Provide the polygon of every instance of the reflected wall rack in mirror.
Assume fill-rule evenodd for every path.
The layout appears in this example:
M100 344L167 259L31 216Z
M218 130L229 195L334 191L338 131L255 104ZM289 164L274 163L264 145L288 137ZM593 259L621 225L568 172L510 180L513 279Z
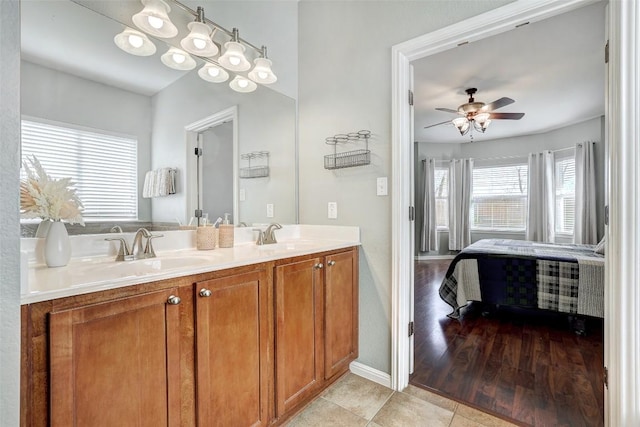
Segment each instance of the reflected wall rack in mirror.
M338 134L325 139L325 143L333 146L334 153L324 157L324 168L329 170L345 168L368 165L371 161L370 156L371 153L368 147L368 144L371 133L369 130L359 130L361 131L345 134ZM363 139L365 143L365 148L348 151L340 153L337 152L337 145L346 143L362 141Z
M240 168L240 178L260 178L269 176L269 151L255 151L241 155L241 160L246 161L248 165Z

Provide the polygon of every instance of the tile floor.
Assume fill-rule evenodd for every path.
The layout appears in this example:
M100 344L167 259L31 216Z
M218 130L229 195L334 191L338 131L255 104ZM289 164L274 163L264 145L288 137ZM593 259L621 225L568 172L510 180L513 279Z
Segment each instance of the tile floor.
M423 427L505 427L514 425L503 420L456 402L411 385L402 392L397 392L349 372L326 390L295 417L285 425L291 427L333 426L406 427L418 426Z

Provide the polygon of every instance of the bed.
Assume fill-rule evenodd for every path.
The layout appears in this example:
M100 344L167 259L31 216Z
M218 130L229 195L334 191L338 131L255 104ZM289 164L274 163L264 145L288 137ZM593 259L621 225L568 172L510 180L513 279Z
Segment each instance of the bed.
M604 255L594 253L594 245L562 244L553 244L527 241L503 239L485 239L474 243L462 250L453 260L439 289L440 297L454 309L448 316L452 318L459 318L461 308L467 305L469 301L479 301L493 305L521 307L555 311L572 315L588 316L600 318L604 317Z

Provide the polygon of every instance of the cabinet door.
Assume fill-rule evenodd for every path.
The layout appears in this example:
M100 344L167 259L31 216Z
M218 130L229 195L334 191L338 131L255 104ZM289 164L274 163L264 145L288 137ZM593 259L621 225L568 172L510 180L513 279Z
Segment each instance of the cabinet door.
M177 289L170 289L50 314L51 426L180 426L180 416L179 308L175 305L180 301L174 298L168 303L169 296L177 295Z
M268 280L265 271L242 274L196 283L196 377L197 421L199 426L256 426L267 425L269 418L270 377L274 372L269 366L272 351L269 343L271 327L268 299Z
M281 415L313 394L323 384L323 354L322 331L323 306L322 301L322 266L320 257L305 261L276 267L275 280L276 322L276 403L277 417Z
M336 374L344 372L348 369L349 363L357 357L358 345L358 295L357 254L354 250L326 257L324 306L325 314L325 378L329 379Z

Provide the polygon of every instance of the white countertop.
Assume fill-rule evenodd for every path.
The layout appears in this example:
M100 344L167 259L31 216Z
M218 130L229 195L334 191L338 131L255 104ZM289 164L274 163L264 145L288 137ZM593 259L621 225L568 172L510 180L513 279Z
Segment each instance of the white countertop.
M115 262L114 244L104 242L105 235L72 236L72 259L66 267L49 268L41 262L37 254L38 239L23 239L23 257L31 260L22 271L27 276L22 285L21 304L27 304L65 297L190 275L225 269L360 245L359 227L314 226L294 225L276 231L279 243L259 246L253 242L251 230L236 229L236 245L232 248L201 251L189 244L195 241L194 231L164 232L165 238L154 239L157 257L131 261ZM86 254L96 246L105 245L104 255ZM127 241L132 239L126 234Z

